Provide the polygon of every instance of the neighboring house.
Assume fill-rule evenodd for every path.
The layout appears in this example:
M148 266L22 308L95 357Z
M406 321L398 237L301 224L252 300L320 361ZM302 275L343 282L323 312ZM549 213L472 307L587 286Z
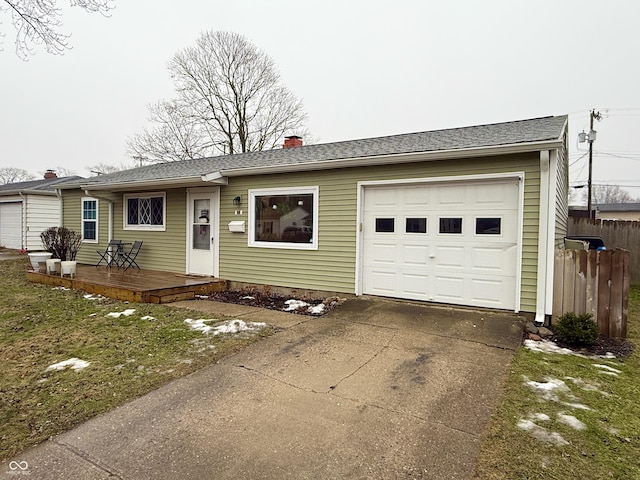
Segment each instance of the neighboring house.
M596 207L596 218L606 220L640 221L640 203L612 203L610 204L598 204Z
M43 246L40 238L40 232L52 226L61 226L62 200L55 189L65 182L78 180L82 177L57 177L53 171L47 171L44 179L0 185L0 245L8 248L32 250L42 250Z
M99 176L61 187L65 226L85 232L85 239L77 260L93 265L110 238L145 241L137 262L142 268L216 276L235 282L392 297L535 313L538 321L551 312L554 246L561 246L566 233L568 209L567 116L558 116L503 123L280 149L153 165Z

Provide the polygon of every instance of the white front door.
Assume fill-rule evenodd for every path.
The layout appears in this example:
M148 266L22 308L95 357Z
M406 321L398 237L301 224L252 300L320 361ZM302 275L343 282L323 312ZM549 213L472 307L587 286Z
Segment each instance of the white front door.
M219 189L193 189L188 191L187 226L187 274L214 276L218 276L218 221Z
M384 296L513 310L516 306L518 261L519 213L519 182L515 180L481 182L376 186L366 187L364 191L363 230L363 293Z

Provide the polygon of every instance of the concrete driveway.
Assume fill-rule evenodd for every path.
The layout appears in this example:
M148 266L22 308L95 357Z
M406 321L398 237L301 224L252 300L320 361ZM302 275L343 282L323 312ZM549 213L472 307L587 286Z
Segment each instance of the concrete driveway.
M384 479L407 478L451 479L470 478L483 436L499 396L512 355L521 340L522 318L512 314L434 307L411 303L362 298L350 300L326 316L315 318L211 302L197 302L198 306L246 319L267 321L282 328L276 334L212 365L99 417L22 454L12 461L28 466L30 478L63 479L176 479L187 478L210 479ZM16 479L6 461L0 474Z

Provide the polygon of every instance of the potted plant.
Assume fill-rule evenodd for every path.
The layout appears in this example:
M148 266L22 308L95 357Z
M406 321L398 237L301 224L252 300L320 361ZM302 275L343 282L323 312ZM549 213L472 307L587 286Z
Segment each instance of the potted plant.
M65 227L51 227L41 233L41 239L46 250L51 253L53 257L60 260L61 276L68 275L74 276L76 269L76 256L82 242L81 235Z

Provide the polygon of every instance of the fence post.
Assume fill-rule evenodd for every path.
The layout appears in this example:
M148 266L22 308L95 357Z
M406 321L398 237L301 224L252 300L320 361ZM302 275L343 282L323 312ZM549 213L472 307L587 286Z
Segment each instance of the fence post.
M598 286L597 309L597 321L600 335L610 336L609 328L610 310L610 298L611 300L610 289L611 256L610 251L605 250L597 252L598 264Z

